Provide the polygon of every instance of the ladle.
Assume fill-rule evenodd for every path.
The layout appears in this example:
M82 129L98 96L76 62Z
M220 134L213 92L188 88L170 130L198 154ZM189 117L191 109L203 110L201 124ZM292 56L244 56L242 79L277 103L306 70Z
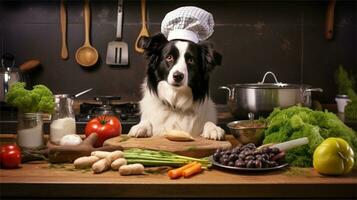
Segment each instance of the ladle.
M85 42L83 46L78 49L75 56L76 58L77 63L84 67L89 67L94 65L98 60L98 53L96 49L90 45L89 37L90 25L90 13L89 0L85 0L84 3L84 10L85 30Z

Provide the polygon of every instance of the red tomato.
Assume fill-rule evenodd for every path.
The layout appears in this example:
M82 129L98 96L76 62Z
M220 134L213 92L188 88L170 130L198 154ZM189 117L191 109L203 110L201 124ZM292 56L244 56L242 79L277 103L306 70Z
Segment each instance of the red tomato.
M104 115L95 118L89 121L86 125L85 129L85 133L86 137L93 133L97 133L98 137L98 139L94 147L98 147L102 146L104 141L110 138L115 137L120 135L122 131L122 127L120 122L118 118L114 116L108 116Z
M4 168L18 168L21 162L21 152L18 146L16 145L12 145L12 144L10 145L2 145L1 148L0 158L1 162L1 166Z

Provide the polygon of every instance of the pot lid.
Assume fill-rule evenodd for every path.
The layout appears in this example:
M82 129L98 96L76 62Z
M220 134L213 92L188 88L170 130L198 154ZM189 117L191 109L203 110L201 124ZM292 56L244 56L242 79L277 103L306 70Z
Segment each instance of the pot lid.
M311 88L311 86L310 85L300 84L296 84L278 83L280 84L272 83L248 83L246 84L233 84L229 85L229 87L236 88L243 88L260 89L296 89L307 88Z
M310 88L310 85L296 84L291 84L279 82L278 81L274 73L269 71L265 73L261 82L256 83L238 84L234 84L230 85L230 87L241 88L250 88L259 89L257 88L266 89L295 89L306 88ZM265 80L267 75L271 75L274 79L275 83L265 83Z

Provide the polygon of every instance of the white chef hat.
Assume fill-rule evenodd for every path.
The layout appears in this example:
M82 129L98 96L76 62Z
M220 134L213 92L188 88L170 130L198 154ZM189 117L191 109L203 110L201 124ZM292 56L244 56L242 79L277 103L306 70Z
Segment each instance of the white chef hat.
M197 43L208 38L212 35L214 26L214 22L212 14L200 8L192 6L188 6L184 7L180 7L166 14L161 24L161 32L166 36L168 40L180 39L187 40Z

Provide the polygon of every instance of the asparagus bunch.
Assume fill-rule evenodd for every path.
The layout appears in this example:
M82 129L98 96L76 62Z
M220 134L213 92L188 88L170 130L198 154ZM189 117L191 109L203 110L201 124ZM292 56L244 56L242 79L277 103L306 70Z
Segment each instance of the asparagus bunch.
M143 164L145 166L170 166L177 167L182 166L191 162L197 162L201 163L204 168L208 168L211 167L211 163L207 157L205 158L195 158L184 156L178 155L170 152L164 151L158 151L148 150L133 148L134 149L129 149L124 151L124 156L128 163L128 164L139 163Z

